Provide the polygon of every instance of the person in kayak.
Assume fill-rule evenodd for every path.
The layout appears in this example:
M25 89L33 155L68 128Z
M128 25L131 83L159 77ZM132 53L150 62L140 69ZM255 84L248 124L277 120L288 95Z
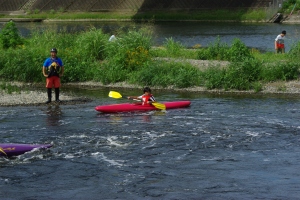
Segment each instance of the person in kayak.
M149 87L145 87L143 90L143 92L144 94L140 96L129 96L126 98L130 99L134 99L141 100L141 104L144 105L150 105L154 102L156 101L154 97L151 93L151 89Z
M285 53L285 51L284 40L286 35L286 31L285 30L275 38L275 52L278 53Z
M50 52L51 56L44 61L43 68L42 72L43 72L44 77L46 77L46 85L48 97L48 101L46 102L47 104L51 102L52 92L52 88L54 85L55 91L55 99L57 103L60 103L59 96L60 81L60 77L63 76L64 70L64 68L63 63L61 59L57 57L57 50L56 48L52 48Z

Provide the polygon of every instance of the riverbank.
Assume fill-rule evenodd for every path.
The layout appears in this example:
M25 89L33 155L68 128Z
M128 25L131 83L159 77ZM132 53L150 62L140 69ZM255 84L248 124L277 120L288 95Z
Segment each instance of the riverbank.
M243 91L233 90L227 91L223 90L208 90L204 87L194 87L178 89L171 86L166 88L156 87L152 87L153 90L165 90L177 92L184 92L220 94L226 94L239 95L243 94L254 95L280 95L284 96L289 95L300 95L300 81L290 81L288 82L278 82L268 83L264 85L263 90L259 92L255 92L254 90ZM10 94L5 91L0 90L1 99L0 97L0 106L44 106L47 99L46 91L40 89L42 84L32 84L16 82L12 82L8 84L19 86L18 87L22 88L20 92L13 92ZM114 84L104 85L98 82L82 82L80 83L67 83L63 84L62 90L69 88L100 88L123 89L132 89L141 88L141 86L134 85L122 82ZM60 99L62 102L58 104L54 102L47 105L71 105L87 103L92 101L92 99L88 97L78 97L67 93L62 91L60 95Z
M270 22L271 15L263 10L259 9L254 11L252 10L248 11L240 10L242 11L232 12L227 10L203 11L196 11L156 12L133 12L128 11L110 12L59 12L55 11L31 13L17 11L7 12L0 12L0 22L7 22L11 20L18 22L148 22L169 22L173 21L202 22L228 22L230 23L235 22L252 23L250 22L258 23L256 22L266 23ZM291 15L284 14L286 19L281 23L287 23L294 24L300 23L300 17L299 12L295 12Z
M17 86L20 90L11 92L6 91L2 89L0 89L0 106L28 106L33 105L37 106L46 105L45 103L47 99L47 94L45 90L46 89L42 90L40 88L40 84L32 84L17 82L9 82L8 84L13 86ZM60 95L60 99L63 101L58 104L65 105L70 105L86 103L91 101L91 99L86 97L79 97L65 93L66 92L61 92ZM47 105L59 105L54 101Z

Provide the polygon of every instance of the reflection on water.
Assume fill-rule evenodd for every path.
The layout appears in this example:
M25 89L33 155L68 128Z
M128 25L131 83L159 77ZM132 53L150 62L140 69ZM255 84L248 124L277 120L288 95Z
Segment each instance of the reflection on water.
M59 105L49 105L47 108L46 113L47 117L46 121L47 119L47 125L50 126L59 126L60 124L59 122L61 118L63 113Z

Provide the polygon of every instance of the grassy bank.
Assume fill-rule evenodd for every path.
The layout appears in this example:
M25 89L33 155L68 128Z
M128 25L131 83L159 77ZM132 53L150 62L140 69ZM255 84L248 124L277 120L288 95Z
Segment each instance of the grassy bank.
M244 10L240 9L233 12L232 10L216 10L186 11L172 11L164 12L166 11L146 12L129 11L123 12L65 12L62 10L50 10L46 12L41 12L38 10L31 11L27 11L26 15L13 16L19 18L36 18L41 19L64 20L76 20L87 19L110 20L145 20L149 21L162 20L184 20L219 21L265 21L267 17L266 11L262 9L250 10ZM11 16L4 15L0 15L1 18L11 18Z
M152 49L152 35L151 26L138 30L134 29L124 32L120 31L117 41L108 42L109 35L103 33L101 29L92 28L87 31L74 34L64 33L57 33L52 30L47 30L42 33L36 32L30 37L25 39L11 32L16 32L13 22L10 26L2 29L0 40L0 75L2 79L9 81L34 82L44 82L46 78L42 77L42 62L50 55L49 50L53 47L58 48L58 56L62 58L65 66L65 75L61 82L77 82L94 81L106 84L121 82L125 82L143 86L154 86L183 88L197 86L204 86L208 89L215 88L229 90L233 89L242 90L254 89L256 91L262 90L264 83L281 80L285 81L298 79L300 63L298 59L300 51L300 43L294 45L288 54L261 53L257 50L248 48L237 38L233 40L231 44L224 43L218 38L205 49L196 44L193 49L187 49L180 43L171 38L167 39L162 47ZM203 69L195 67L184 59L207 60L219 60L230 61L229 66L213 66ZM177 58L177 61L165 61L157 57Z

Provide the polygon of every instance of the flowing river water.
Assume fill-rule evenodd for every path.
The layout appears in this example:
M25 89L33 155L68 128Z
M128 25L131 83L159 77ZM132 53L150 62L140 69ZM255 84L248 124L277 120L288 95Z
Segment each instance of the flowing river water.
M189 108L169 110L165 112L154 111L150 112L107 114L99 113L94 110L94 106L128 101L108 98L108 89L73 90L75 95L93 98L91 102L78 105L69 105L0 107L0 127L1 143L50 143L54 145L51 149L30 152L12 159L0 158L0 199L299 199L300 193L300 124L300 98L296 96L256 95L227 95L180 92L154 91L157 100L163 102L189 99L192 103ZM138 95L140 90L119 90L123 95Z
M54 146L48 150L34 151L9 160L0 156L0 199L212 199L299 199L300 193L300 142L300 96L262 95L233 95L205 94L190 92L153 91L159 102L191 99L191 107L160 112L105 114L94 111L94 106L127 101L108 98L108 89L77 89L72 92L79 96L86 96L94 100L85 104L68 105L0 107L0 129L1 143L50 143ZM171 37L189 47L199 44L206 46L220 36L221 41L230 43L233 38L239 38L249 47L257 48L263 51L273 51L274 39L283 29L287 30L287 46L298 40L300 25L274 24L263 24L171 22L169 23L156 23L154 27L155 45L161 45L165 39ZM62 28L71 32L86 29L91 26L104 29L105 33L111 33L123 26L118 23L21 23L17 25L23 35L27 37L34 28L42 29L51 27ZM132 95L140 94L140 90L120 90L121 93Z

